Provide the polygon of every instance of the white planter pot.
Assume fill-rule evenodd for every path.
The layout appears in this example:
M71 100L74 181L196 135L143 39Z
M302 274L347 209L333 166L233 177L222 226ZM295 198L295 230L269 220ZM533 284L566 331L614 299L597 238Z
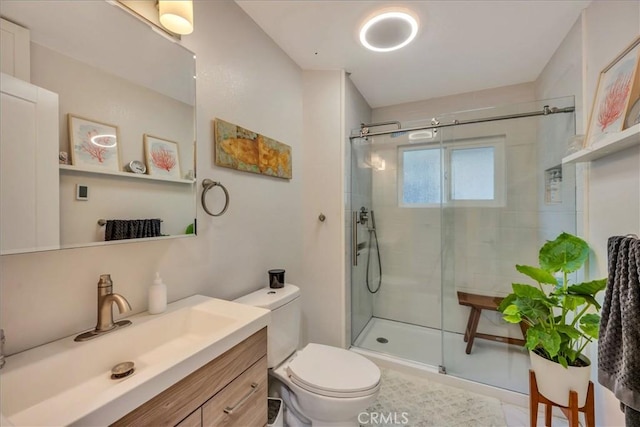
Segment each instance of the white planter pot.
M591 371L591 362L585 357L582 358L590 365L583 367L571 367L565 368L560 364L544 358L529 350L532 369L534 370L539 393L548 399L559 405L569 407L569 394L572 389L578 393L578 407L582 407L585 405L590 377Z

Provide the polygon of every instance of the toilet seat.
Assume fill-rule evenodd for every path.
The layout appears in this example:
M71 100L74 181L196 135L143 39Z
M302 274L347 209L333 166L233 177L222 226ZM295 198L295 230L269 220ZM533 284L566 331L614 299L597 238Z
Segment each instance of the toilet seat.
M311 343L297 353L296 357L291 360L286 369L288 375L292 382L309 392L325 396L346 398L368 396L378 391L380 382L380 370L374 363L362 356L344 349L319 344Z

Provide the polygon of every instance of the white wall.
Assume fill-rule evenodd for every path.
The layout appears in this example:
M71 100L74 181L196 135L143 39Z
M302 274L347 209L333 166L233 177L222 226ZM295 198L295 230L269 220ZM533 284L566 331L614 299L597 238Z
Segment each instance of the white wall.
M344 210L343 206L344 172L344 86L345 72L340 70L327 71L303 71L304 115L304 153L303 166L304 186L302 196L303 250L304 279L297 283L301 287L303 308L303 343L308 341L344 347L346 340L346 312L344 240ZM327 219L322 223L318 218L322 212Z
M575 93L577 112L577 133L585 133L600 71L640 34L640 3L625 1L594 1L584 12L582 17L569 33L536 83L536 91L550 97ZM634 147L590 163L578 165L577 198L578 226L593 249L587 274L589 279L607 277L607 239L611 236L631 233L640 234L640 147ZM624 417L619 408L619 403L612 393L597 383L597 348L592 347L591 358L593 364L592 379L596 385L596 425L624 426Z
M100 274L111 273L114 281L114 291L126 296L136 313L147 309L146 290L158 270L168 285L169 300L173 301L196 293L224 298L234 298L267 285L267 269L285 267L287 280L295 284L303 281L302 266L302 169L304 148L302 126L302 72L257 26L234 2L198 2L194 4L196 30L192 35L183 37L183 44L197 54L197 93L198 185L204 177L221 181L230 191L231 204L226 214L218 218L209 217L198 207L198 236L193 238L67 250L0 257L0 325L7 335L6 352L12 354L93 327L96 320L96 284ZM215 167L213 163L212 138L212 121L216 116L276 139L293 147L293 179L289 181ZM221 195L209 193L211 208L216 209L214 199ZM343 193L339 184L334 194L338 197Z
M640 236L640 147L637 146L611 156L605 157L590 164L586 184L588 191L587 210L588 216L586 236L593 249L594 255L590 261L589 277L594 278L607 277L607 239L611 236L633 233ZM596 1L586 10L585 33L586 70L585 79L586 92L585 97L585 108L590 110L593 100L600 71L609 63L640 34L640 3L623 1ZM623 416L619 409L619 405L612 393L598 385L596 389L596 424L609 426L624 425ZM591 359L596 362L595 347Z

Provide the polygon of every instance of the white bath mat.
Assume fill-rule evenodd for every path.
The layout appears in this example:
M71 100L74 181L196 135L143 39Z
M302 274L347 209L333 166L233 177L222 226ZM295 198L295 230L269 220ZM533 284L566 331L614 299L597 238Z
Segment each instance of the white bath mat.
M463 427L506 426L500 400L445 385L427 379L412 376L388 369L382 369L382 381L380 393L375 404L364 413L359 415L359 421L362 426L391 427L405 426L418 427L428 426L439 427Z

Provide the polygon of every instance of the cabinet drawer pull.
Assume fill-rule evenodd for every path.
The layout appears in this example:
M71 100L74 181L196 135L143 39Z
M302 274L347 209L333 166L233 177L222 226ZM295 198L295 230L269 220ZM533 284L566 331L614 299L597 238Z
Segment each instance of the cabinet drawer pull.
M251 382L251 390L238 402L235 405L231 406L227 406L223 411L227 414L232 416L233 412L243 405L257 390L257 388L259 384L257 382L253 382L252 384Z

